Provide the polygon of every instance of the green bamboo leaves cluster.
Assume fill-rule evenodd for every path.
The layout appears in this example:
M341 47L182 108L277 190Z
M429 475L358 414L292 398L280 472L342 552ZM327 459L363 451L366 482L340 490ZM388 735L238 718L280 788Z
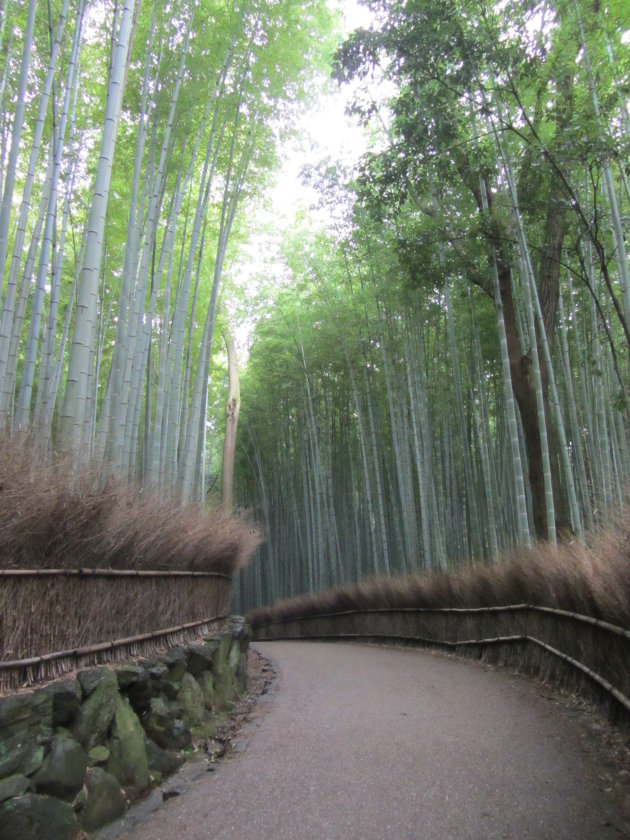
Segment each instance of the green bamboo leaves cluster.
M352 108L368 125L374 117L375 99L368 96L371 80L384 76L395 90L381 121L390 126L385 149L365 156L359 176L347 186L355 206L347 229L290 263L307 301L281 299L257 333L258 354L243 388L250 478L242 482L243 501L259 505L270 535L259 567L243 575L241 593L246 606L365 575L442 568L453 563L494 559L512 545L577 537L612 513L621 500L630 473L627 398L630 367L630 314L628 268L630 23L623 3L595 4L581 0L484 2L412 0L372 0L374 27L353 33L337 53L335 77L365 83ZM269 411L267 394L272 401L276 433L262 428ZM262 369L276 365L283 386L275 387Z
M4 433L27 435L49 458L54 451L72 464L101 463L106 471L180 492L186 499L204 498L208 381L226 259L237 250L241 208L264 187L275 162L277 135L289 127L292 113L305 95L325 52L331 19L324 2L295 3L260 0L178 0L166 4L132 0L29 0L0 4L0 424Z

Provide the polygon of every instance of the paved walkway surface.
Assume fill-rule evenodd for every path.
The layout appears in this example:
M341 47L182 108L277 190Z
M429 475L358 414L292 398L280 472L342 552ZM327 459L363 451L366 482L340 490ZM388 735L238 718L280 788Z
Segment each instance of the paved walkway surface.
M246 748L194 783L141 822L118 831L120 840L401 840L491 840L496 837L511 840L593 840L626 837L623 817L604 788L604 772L597 756L584 741L579 714L548 699L550 692L536 683L510 673L421 651L341 644L275 642L255 645L272 662L280 674L269 701L259 705L246 737Z

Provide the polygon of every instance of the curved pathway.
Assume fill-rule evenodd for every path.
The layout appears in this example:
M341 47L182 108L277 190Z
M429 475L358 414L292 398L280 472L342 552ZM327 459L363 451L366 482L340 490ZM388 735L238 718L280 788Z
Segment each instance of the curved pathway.
M248 733L246 750L228 759L137 825L116 834L127 840L393 840L490 840L497 837L512 840L594 840L625 837L623 817L605 791L598 759L587 751L577 718L561 704L550 703L542 686L506 671L493 671L478 664L414 650L340 644L274 642L255 645L280 672L269 702L260 704Z

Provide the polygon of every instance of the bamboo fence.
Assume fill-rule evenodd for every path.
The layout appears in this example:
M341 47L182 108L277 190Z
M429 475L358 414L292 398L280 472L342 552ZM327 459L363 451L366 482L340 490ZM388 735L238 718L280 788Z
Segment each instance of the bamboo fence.
M215 572L90 569L0 570L0 692L45 679L52 679L74 668L127 658L136 655L148 655L160 648L182 643L213 631L228 613L231 596L231 575Z
M477 656L488 662L510 665L548 680L575 688L608 707L611 712L626 723L630 722L630 630L596 618L556 608L524 604L506 606L466 608L434 608L396 607L350 610L273 619L252 623L256 640L287 639L347 640L398 643L441 647L471 656Z

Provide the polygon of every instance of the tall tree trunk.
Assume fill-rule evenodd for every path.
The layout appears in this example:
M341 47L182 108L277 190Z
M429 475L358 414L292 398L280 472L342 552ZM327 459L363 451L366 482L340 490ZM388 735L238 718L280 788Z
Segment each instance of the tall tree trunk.
M237 358L233 340L230 334L225 330L223 334L228 356L228 370L229 388L226 406L226 424L223 453L221 503L224 510L231 513L233 501L234 462L238 419L240 408L240 391Z

